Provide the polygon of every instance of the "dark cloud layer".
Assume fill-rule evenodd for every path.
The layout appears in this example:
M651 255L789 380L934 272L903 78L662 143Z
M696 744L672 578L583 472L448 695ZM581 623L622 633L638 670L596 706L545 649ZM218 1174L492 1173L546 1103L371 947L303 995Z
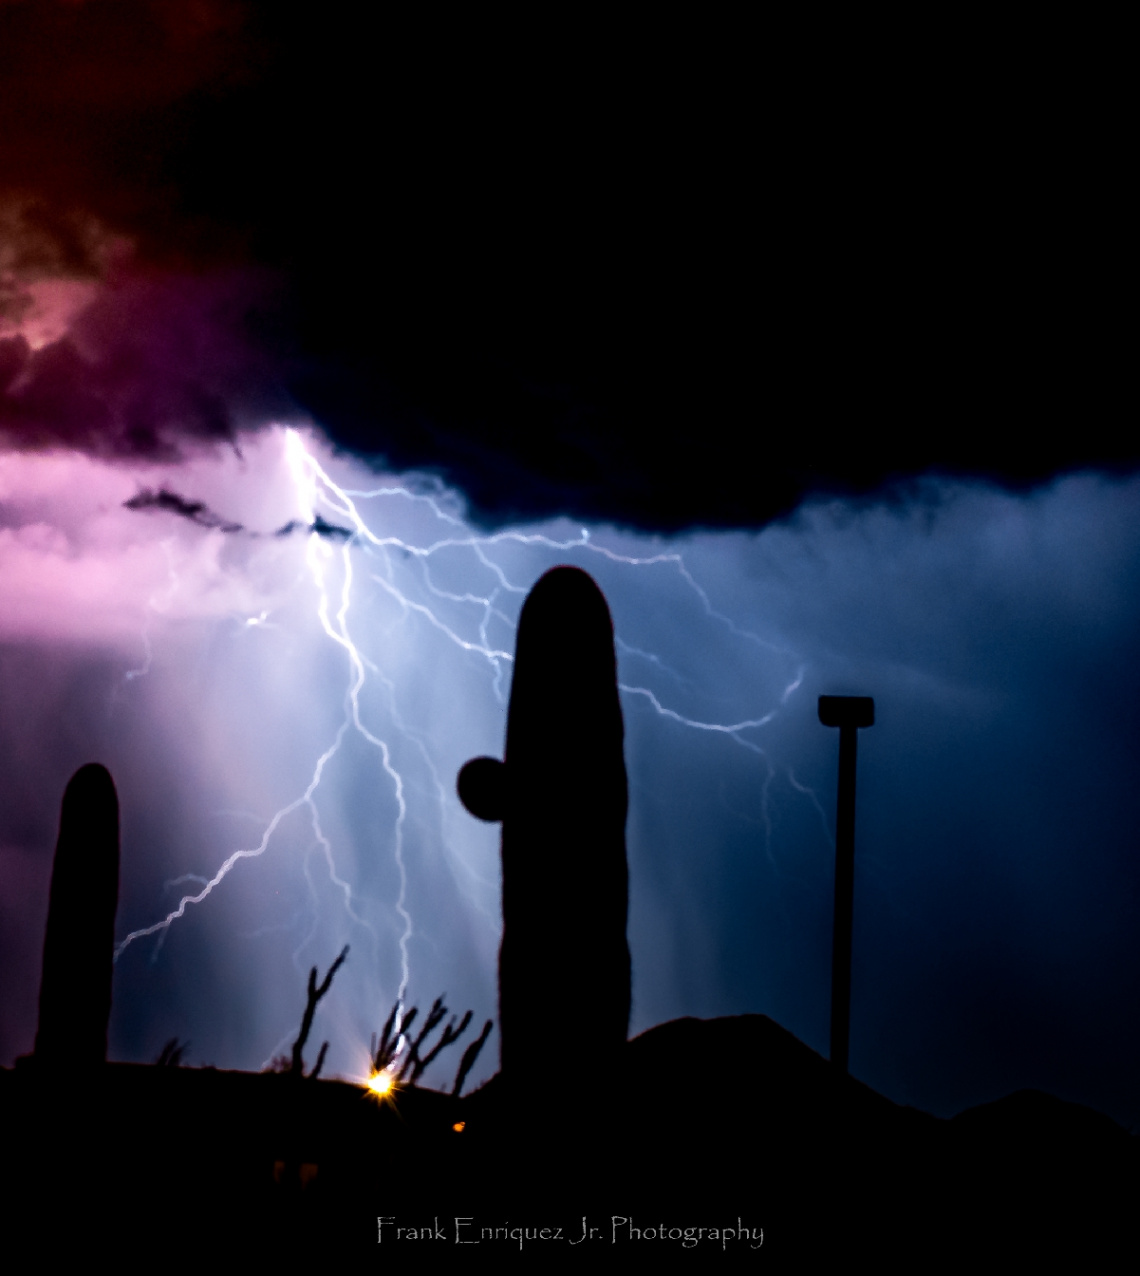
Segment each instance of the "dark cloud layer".
M154 274L114 266L102 274L89 304L72 320L65 335L33 349L23 334L0 338L0 430L24 448L73 447L99 456L172 459L191 445L233 443L241 429L255 428L291 407L272 358L248 333L249 316L258 308L265 285L246 272L212 273L206 276Z
M175 514L201 526L229 533L243 530L242 525L222 518L209 509L204 502L185 498L164 488L156 492L144 487L136 496L123 503L124 507L136 511L153 509Z
M66 442L104 453L168 454L182 436L223 440L271 415L311 414L340 445L400 467L431 469L464 491L484 521L562 512L658 528L763 524L819 490L861 494L922 471L986 475L1018 487L1071 467L1131 468L1138 451L1120 428L1114 232L1120 200L1112 143L1113 83L1026 54L1024 45L989 29L964 62L912 31L888 64L846 34L702 27L496 24L483 13L426 28L344 3L308 4L89 2L0 5L5 88L0 109L0 173L24 227L2 298L11 317L36 271L150 282L143 313L114 322L98 352L69 336L34 353L8 344L0 426L25 446ZM127 240L132 254L117 276L106 260L105 237Z

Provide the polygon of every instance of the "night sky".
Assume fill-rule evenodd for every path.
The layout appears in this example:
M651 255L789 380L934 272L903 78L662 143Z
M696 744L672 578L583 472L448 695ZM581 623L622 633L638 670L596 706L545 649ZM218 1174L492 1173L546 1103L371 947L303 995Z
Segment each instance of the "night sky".
M32 1049L48 884L62 788L78 765L98 759L115 775L124 819L110 1057L147 1062L176 1034L192 1062L255 1070L292 1045L309 969L352 947L313 1028L333 1074L356 1077L395 997L495 1015L499 833L462 811L453 780L469 756L501 753L517 611L543 570L569 561L595 576L614 613L628 767L633 1033L676 1016L765 1012L826 1054L837 736L816 721L818 694L873 694L877 724L859 737L851 1071L890 1097L942 1115L1032 1085L1140 1126L1140 980L1136 762L1140 756L1140 451L1122 390L1113 81L1052 74L994 30L964 63L915 33L911 59L855 58L843 31L507 25L476 14L438 26L361 16L351 5L3 1L0 35L0 1064ZM495 1036L472 1080L495 1070Z

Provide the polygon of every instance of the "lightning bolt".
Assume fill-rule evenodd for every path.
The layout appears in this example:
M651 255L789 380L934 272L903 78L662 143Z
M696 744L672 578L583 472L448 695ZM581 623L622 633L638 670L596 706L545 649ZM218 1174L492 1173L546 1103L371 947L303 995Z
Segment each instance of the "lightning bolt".
M303 573L315 591L315 616L325 638L343 653L347 671L342 719L314 766L306 788L268 820L256 844L231 852L211 876L185 874L166 885L195 884L162 919L127 934L115 948L116 961L136 940L165 933L192 907L203 903L239 863L265 855L282 823L297 811L307 810L315 843L349 920L371 932L378 954L379 936L357 904L349 879L338 867L331 840L322 828L317 798L323 777L351 732L371 747L396 805L389 845L398 880L393 910L398 920L399 981L396 1000L403 1007L411 977L410 945L416 931L408 901L409 880L405 836L409 814L407 781L397 766L391 740L365 719L361 695L370 680L383 691L390 728L422 758L433 789L441 845L447 850L446 812L452 786L443 782L426 738L403 721L398 709L395 680L360 648L351 628L354 598L365 588L391 600L405 620L428 626L464 655L484 662L498 704L506 705L506 672L514 660L503 639L514 633L518 608L533 580L533 551L545 557L581 555L640 572L672 572L693 596L707 620L771 658L795 661L794 653L741 626L716 608L677 550L641 555L624 553L594 540L588 528L561 538L541 532L514 530L478 535L464 523L446 489L414 490L413 482L359 490L338 485L297 429L283 431L285 468L299 520L285 527L306 530ZM775 704L754 715L719 722L690 716L667 703L664 693L628 680L618 683L629 712L638 704L677 729L726 736L764 761L761 799L766 851L772 864L769 793L776 771L764 747L754 738L774 721L802 685L807 669L799 662ZM392 499L426 513L429 534L413 539L375 530L360 509ZM689 682L658 655L629 644L618 634L615 641L624 660L645 662L683 691ZM458 588L440 582L435 567L457 555L470 556L467 581ZM474 622L466 633L442 613L447 610L475 612ZM242 630L272 625L271 610L261 610L241 621ZM317 924L317 894L309 878L315 918L294 959L309 944ZM788 771L791 785L823 812L813 792ZM460 868L482 887L490 885L459 857ZM493 583L483 591L470 582L481 569Z

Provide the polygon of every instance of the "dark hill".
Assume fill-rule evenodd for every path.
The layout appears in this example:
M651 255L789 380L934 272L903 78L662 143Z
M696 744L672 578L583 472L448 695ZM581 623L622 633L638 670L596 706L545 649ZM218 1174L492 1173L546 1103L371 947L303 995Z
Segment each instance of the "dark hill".
M661 1024L630 1042L613 1076L590 1075L588 1033L582 1041L582 1089L548 1095L541 1108L514 1102L498 1077L462 1101L419 1088L402 1091L394 1104L379 1104L348 1083L198 1069L113 1064L65 1074L30 1065L0 1072L0 1102L6 1147L4 1197L12 1244L20 1234L51 1252L204 1242L268 1253L376 1251L379 1218L390 1219L382 1243L396 1244L395 1228L410 1229L437 1260L517 1254L576 1263L623 1246L699 1249L754 1265L752 1242L725 1231L764 1228L763 1257L856 1256L903 1265L984 1252L1021 1258L1044 1255L1086 1265L1126 1240L1139 1180L1136 1140L1099 1113L1031 1091L943 1120L896 1104L832 1070L830 1064L764 1015ZM469 1251L456 1243L456 1218L461 1239L474 1237L491 1250ZM62 1210L69 1226L49 1225ZM745 1078L729 1086L719 1075Z

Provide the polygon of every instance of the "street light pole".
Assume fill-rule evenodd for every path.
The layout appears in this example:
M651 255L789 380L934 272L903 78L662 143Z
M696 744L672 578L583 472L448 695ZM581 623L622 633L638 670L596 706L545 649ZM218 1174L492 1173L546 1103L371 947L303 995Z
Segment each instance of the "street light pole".
M854 861L854 836L857 729L874 725L874 702L872 697L820 696L818 704L819 720L823 725L840 729L840 742L836 832L835 898L833 932L830 1044L830 1059L845 1076L848 1072Z

